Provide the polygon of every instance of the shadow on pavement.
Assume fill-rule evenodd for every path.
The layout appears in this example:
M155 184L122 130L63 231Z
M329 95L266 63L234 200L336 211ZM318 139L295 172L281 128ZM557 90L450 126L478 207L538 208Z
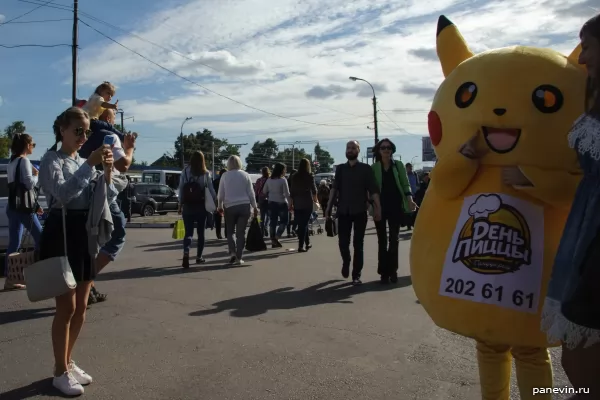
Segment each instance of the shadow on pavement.
M392 290L412 285L410 276L400 277L397 284L383 285L378 281L369 282L360 286L354 287L351 283L338 280L332 280L317 284L297 291L292 287L286 287L264 293L236 298L222 301L213 304L214 308L196 311L189 314L191 316L206 316L230 310L231 316L240 318L258 316L266 313L270 310L285 310L332 303L351 304L350 299L355 295L367 292Z
M39 396L48 397L70 398L65 396L52 386L52 378L47 378L30 384L26 386L6 392L0 394L0 398L3 400L23 400Z
M285 251L274 253L245 253L244 258L245 264L241 265L234 265L228 264L228 260L215 260L207 259L207 262L202 264L194 264L192 258L189 269L183 269L180 265L168 267L144 267L101 273L96 279L96 281L105 281L127 279L131 279L148 278L181 275L198 272L218 271L239 268L243 268L251 266L251 262L255 260L274 259L283 255L292 254L292 252Z
M48 307L50 308L29 309L10 311L0 311L0 325L18 322L43 318L50 317L54 315L55 307ZM4 398L1 395L0 398Z

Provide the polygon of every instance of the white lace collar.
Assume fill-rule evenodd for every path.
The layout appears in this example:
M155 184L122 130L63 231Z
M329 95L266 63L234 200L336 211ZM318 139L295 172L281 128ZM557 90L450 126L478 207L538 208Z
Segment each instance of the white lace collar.
M584 154L588 153L595 161L600 161L600 120L586 114L582 114L575 122L568 136L569 146L572 148L576 149L579 154Z

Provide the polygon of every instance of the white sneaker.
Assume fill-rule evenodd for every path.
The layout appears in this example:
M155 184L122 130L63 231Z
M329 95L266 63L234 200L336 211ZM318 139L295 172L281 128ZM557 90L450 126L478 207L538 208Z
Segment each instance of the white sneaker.
M237 259L239 260L236 260L235 265L241 265L245 263L245 261L241 259Z
M84 389L82 385L77 381L69 371L67 371L58 377L54 377L52 382L53 386L65 395L70 396L76 396L84 394Z
M74 361L71 361L68 367L71 374L76 380L80 384L84 386L87 385L91 384L93 381L92 377L79 367L76 365Z

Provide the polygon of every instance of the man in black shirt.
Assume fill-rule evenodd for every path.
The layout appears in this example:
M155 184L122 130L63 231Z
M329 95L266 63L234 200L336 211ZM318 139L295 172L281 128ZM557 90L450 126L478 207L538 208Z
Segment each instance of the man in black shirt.
M370 196L374 203L374 220L379 220L381 216L381 211L378 186L372 168L368 165L357 161L360 150L359 141L351 140L346 147L346 155L348 162L337 167L325 217L330 218L333 205L337 198L338 204L337 210L338 224L339 247L343 262L342 277L349 278L351 258L350 250L350 236L354 227L353 245L354 251L352 277L354 285L361 284L361 274L364 262L364 239L367 221L367 204Z

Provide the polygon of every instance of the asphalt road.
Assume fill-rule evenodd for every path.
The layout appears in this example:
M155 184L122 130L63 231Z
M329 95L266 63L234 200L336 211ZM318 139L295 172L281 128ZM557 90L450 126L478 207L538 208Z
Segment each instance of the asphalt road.
M109 294L108 301L91 307L73 358L96 379L86 390L85 399L117 399L289 400L296 399L361 400L446 399L479 400L478 376L473 341L435 327L417 301L411 286L408 263L409 235L401 242L400 283L395 286L380 286L376 272L376 237L374 229L367 230L364 281L363 287L352 287L339 275L341 266L336 239L322 235L314 238L314 246L309 253L296 253L294 240L287 240L285 248L248 255L242 268L226 266L227 253L224 241L216 241L210 231L205 254L208 262L184 272L180 267L182 251L180 243L170 240L170 229L137 229L128 231L128 243L120 259L103 273L97 283L98 289ZM0 292L0 400L61 398L51 385L53 363L50 336L53 302L29 303L24 292ZM568 385L557 352L553 351L557 387ZM513 381L513 399L519 398Z

